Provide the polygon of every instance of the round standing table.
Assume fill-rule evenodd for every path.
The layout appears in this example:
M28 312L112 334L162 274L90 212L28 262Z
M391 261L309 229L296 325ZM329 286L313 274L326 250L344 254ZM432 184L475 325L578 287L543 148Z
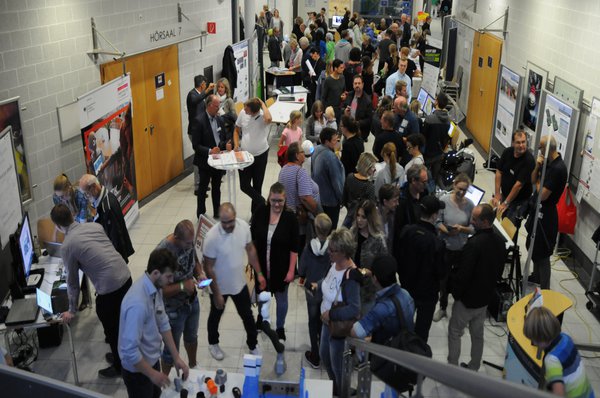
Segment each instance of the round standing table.
M236 200L236 171L248 167L254 163L254 156L250 153L246 151L239 151L243 153L248 161L242 162L238 161L232 162L224 162L222 157L217 159L213 158L213 155L209 155L208 160L208 165L216 169L226 171L228 191L228 200L237 209ZM230 153L234 151L228 151L226 152L222 152L221 155Z

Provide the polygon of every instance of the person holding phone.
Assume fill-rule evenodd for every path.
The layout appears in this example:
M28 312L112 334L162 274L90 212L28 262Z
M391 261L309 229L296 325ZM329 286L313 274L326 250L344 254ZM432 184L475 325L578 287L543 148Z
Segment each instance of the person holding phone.
M187 353L189 367L193 368L196 364L196 358L198 341L197 334L199 323L200 310L196 287L198 282L196 278L202 281L206 279L202 266L198 260L194 247L194 237L195 233L193 223L189 220L182 220L176 226L173 232L166 237L157 245L156 249L165 249L175 256L179 265L178 270L174 271L173 282L164 286L162 290L165 304L165 309L168 316L175 345L179 352L180 340L183 334L184 346ZM173 366L173 359L166 345L163 350L161 361L161 370L167 376Z

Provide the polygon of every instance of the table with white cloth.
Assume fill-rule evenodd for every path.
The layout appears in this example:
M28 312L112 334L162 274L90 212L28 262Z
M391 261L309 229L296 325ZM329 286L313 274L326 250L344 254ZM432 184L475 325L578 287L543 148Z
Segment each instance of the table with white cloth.
M248 167L254 163L254 156L250 153L246 151L225 151L218 154L209 154L208 159L208 165L218 170L226 171L228 191L228 200L236 208L236 186L237 182L236 171Z

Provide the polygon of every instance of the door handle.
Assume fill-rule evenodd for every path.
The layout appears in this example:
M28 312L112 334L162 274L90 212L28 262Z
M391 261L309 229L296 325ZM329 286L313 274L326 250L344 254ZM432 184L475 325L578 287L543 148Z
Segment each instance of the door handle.
M482 96L484 91L481 87L480 90L480 96Z
M150 130L150 134L152 135L155 127L153 124L150 124L149 126Z

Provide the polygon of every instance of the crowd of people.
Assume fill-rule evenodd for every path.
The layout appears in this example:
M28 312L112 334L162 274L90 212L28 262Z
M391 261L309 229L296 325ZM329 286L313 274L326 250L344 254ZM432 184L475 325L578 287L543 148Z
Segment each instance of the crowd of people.
M347 334L381 343L405 327L427 342L432 323L447 316L449 294L454 298L448 329L448 363L459 365L461 336L468 326L471 336L471 360L460 365L478 371L483 353L486 310L507 257L504 239L491 228L497 211L518 225L531 213L530 199L534 191L541 195L543 218L539 224L533 259L542 288L549 288L550 258L556 234L556 204L566 182L566 169L553 139L542 139L537 161L527 150L526 133L517 130L498 165L493 205L472 203L465 195L473 181L465 174L456 175L451 191L436 197L435 183L449 139L448 99L443 93L437 94L434 112L421 120L418 101L411 101L412 78L422 71L421 49L429 30L430 17L419 27L406 14L390 24L384 19L377 25L347 11L338 30L341 40L334 42L323 10L309 13L307 22L297 16L288 36L278 11L265 8L257 17L258 23L271 30L268 47L273 66L283 62L298 73L310 93L306 122L302 113L294 111L278 143L283 159L278 178L264 198L262 184L268 164L270 111L261 98L248 99L237 114L227 78L210 85L203 76L197 76L186 101L189 115L188 133L194 149L196 216L206 215L209 184L215 225L205 235L202 258L196 258L193 222L182 219L151 253L145 274L133 284L126 263L133 250L118 201L91 175L83 175L76 190L63 174L56 179L52 220L65 235L62 254L68 277L69 310L62 314L66 323L75 317L79 292L77 270L82 270L97 290L96 309L112 351L105 358L112 364L99 372L104 378L122 375L130 396L159 396L173 366L187 377L189 368L196 366L200 313L196 282L210 278L210 310L206 323L210 356L222 361L226 355L219 345L219 324L229 297L234 303L244 326L249 353L260 354L257 336L264 324L260 315L254 319L245 271L247 262L256 276L256 293L269 292L276 301L276 336L285 343L289 285L297 280L305 289L310 347L304 354L307 365L324 368L334 384L334 394L341 390L343 338L333 326L337 321L352 321ZM251 198L251 221L241 219L232 203L221 203L220 188L223 173L209 166L207 157L225 150L243 150L253 154L254 164L239 171L241 191ZM557 340L567 340L553 328L553 335L533 341L556 351ZM538 180L546 151L549 155L545 181ZM189 361L185 363L179 355L181 337ZM364 150L371 133L374 137L373 153ZM399 302L405 319L398 319L393 301ZM345 206L347 216L340 222L340 210ZM526 328L534 339L538 330ZM569 383L553 375L553 382ZM315 73L305 68L308 59Z

